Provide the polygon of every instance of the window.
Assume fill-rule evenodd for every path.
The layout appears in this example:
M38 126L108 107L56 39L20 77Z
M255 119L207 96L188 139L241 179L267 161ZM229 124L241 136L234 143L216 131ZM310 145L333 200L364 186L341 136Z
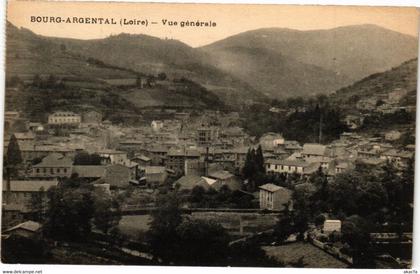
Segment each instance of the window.
M65 168L63 169L64 173L67 173L67 168Z
M36 170L36 173L39 173L40 171L40 169L38 167Z

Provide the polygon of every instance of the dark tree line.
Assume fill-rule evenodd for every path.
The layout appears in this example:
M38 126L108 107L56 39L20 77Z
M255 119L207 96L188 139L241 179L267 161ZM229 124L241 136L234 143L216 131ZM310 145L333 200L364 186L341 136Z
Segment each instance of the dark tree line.
M81 151L76 154L74 160L74 165L100 165L101 163L101 157L97 154L96 153L90 154L89 153L85 151Z
M207 190L200 186L195 186L192 190L188 197L188 201L192 207L203 208L252 208L256 206L252 201L253 197L250 195L237 190L232 192L227 186L222 186L219 192L212 188L210 188Z
M247 108L243 113L244 119L242 125L249 134L258 138L267 132L277 132L282 133L285 138L292 140L296 140L300 142L316 142L327 143L338 138L341 133L347 130L347 126L341 121L342 115L339 110L330 106L327 102L321 101L314 105L310 104L305 105L303 109L299 110L295 105L287 107L288 115L285 113L280 114L269 112L270 105L255 104ZM320 131L321 133L321 141L320 138Z
M374 266L374 251L372 247L369 233L381 231L390 232L396 232L401 235L405 232L411 232L413 228L414 167L414 159L411 159L403 170L398 170L390 161L380 167L376 167L363 164L357 164L354 170L339 174L334 178L328 179L321 169L311 175L307 182L295 186L293 196L293 211L281 216L275 230L275 235L279 241L284 241L291 233L296 233L300 237L310 221L320 226L326 218L322 214L328 214L333 218L341 220L343 224L340 239L349 248L343 248L343 252L352 256L354 260L354 267L367 268ZM384 222L388 224L387 228L383 226Z
M265 172L264 159L262 149L259 145L257 149L251 148L248 150L245 161L244 166L242 170L242 177L246 180L248 180L248 191L255 191L258 186L261 185L264 180L265 176Z
M160 260L159 264L168 265L211 266L225 266L229 265L242 266L280 266L268 258L267 258L264 251L254 242L244 242L230 246L231 237L221 225L212 221L196 219L183 215L180 209L181 205L181 201L176 191L158 197L157 205L158 209L152 213L153 219L151 223L147 238L150 249L156 260Z
M4 159L4 164L6 179L9 180L18 176L18 171L23 162L22 154L19 145L18 141L15 135L13 134L10 139Z
M64 181L57 187L50 188L48 191L49 203L44 226L44 231L45 235L53 239L72 241L82 241L88 239L92 229L92 223L98 229L106 234L116 227L121 217L120 208L118 202L107 193L99 189L95 189L83 179L73 175L72 177Z

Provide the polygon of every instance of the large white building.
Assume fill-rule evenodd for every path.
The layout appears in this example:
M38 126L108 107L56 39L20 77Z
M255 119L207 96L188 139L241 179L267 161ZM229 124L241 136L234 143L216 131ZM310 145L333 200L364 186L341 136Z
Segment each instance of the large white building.
M304 174L307 170L307 169L310 165L309 163L301 160L283 160L271 159L266 161L265 165L267 173L291 173Z
M76 126L80 125L81 121L81 116L82 115L67 111L58 111L60 112L55 112L49 115L48 118L48 124L51 125L67 125Z

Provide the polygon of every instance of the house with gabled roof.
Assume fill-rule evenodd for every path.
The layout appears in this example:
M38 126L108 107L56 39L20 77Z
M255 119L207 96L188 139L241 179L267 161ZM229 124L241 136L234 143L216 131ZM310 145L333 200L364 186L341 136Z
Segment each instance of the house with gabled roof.
M214 189L219 190L224 186L227 186L231 191L239 190L242 188L242 184L240 178L229 172L224 170L220 170L222 171L218 171L210 172L207 177L216 181L211 185Z
M287 206L291 206L292 196L292 191L286 188L269 183L270 184L265 184L259 187L259 198L260 208L263 209L273 210L277 211L284 210Z
M270 159L265 162L266 172L271 173L291 173L304 174L307 168L309 167L310 163L309 163L305 161L296 159L296 160L285 160Z
M206 191L207 190L211 187L210 186L203 177L198 176L194 175L185 175L180 178L176 181L173 183L174 188L178 188L181 191L191 191L194 187L199 186L203 187Z
M33 166L32 173L31 177L36 178L59 178L70 177L72 173L73 160L70 158L58 153L52 153L43 158L41 162Z
M302 157L305 159L313 158L317 158L322 157L326 155L326 147L325 145L308 143L303 145L303 149L301 153Z
M103 177L93 182L95 184L108 184L113 188L124 188L129 186L130 182L137 180L134 178L130 168L129 168L123 165L118 164L116 165L110 165L106 166L105 171L105 173Z
M14 205L20 208L23 213L35 211L44 210L48 201L47 190L58 185L58 182L55 178L55 180L12 180L8 183L5 179L2 186L3 194L3 202L9 205ZM40 203L40 208L34 208L32 203L34 198L39 198L37 199Z

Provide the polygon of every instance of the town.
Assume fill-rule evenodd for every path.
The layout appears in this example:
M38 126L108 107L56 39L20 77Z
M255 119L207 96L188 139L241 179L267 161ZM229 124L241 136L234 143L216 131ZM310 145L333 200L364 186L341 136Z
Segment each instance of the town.
M116 202L106 214L118 209L119 218L103 221L105 228L101 231L99 223L95 233L117 233L129 242L137 242L149 228L150 213L159 206L159 196L175 193L182 197L182 211L195 219L218 221L236 241L244 241L276 229L276 222L280 222L291 212L302 210L298 195L306 196L318 192L319 180L334 184L337 176L350 173L363 166L372 170L389 165L397 173L411 167L415 148L414 143L402 146L395 143L403 134L395 130L387 132L382 136L361 135L351 130L360 126L363 119L354 120L354 114L342 119L351 131L340 133L339 138L327 144L315 143L301 143L295 140L286 140L281 133L266 132L258 139L249 135L239 126L240 114L236 112L181 110L167 108L159 111L152 110L155 117L166 117L140 126L116 124L104 119L100 112L91 110L81 113L66 111L56 111L49 114L45 123L33 122L17 111L5 111L5 179L3 185L2 227L6 238L16 234L34 238L41 230L42 225L51 213L51 191L67 184L85 184L93 187L93 191ZM329 266L340 267L352 265L353 259L348 244L341 243L341 230L349 221L339 215L326 211L315 216L314 223L307 219L302 231L290 229L289 235L284 235L282 240L275 240L278 236L272 236L272 242L291 241L302 238L336 258ZM371 241L384 242L410 249L412 237L411 233L393 231L382 227L377 231L370 231ZM385 264L408 265L410 261L405 261L401 253L397 260L385 257ZM273 106L268 111L276 114L284 112ZM268 246L266 253L274 252L274 246ZM282 262L288 265L300 262Z

